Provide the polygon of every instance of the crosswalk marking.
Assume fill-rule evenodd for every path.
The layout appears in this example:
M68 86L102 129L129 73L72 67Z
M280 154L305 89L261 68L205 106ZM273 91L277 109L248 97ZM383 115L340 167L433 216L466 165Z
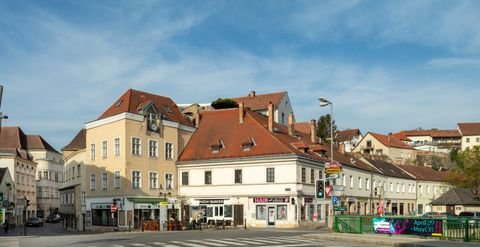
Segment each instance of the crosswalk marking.
M249 245L262 245L265 243L256 242L248 240L248 238L243 238L247 240L237 239L227 239L233 241L234 241L238 243L238 242L243 243L245 243Z
M129 245L136 247L142 247L147 245L140 243L139 243L132 243Z
M187 243L180 241L170 241L170 243L179 244L181 244L185 246L194 247L207 247L209 246L196 244L191 243Z
M282 237L269 237L270 239L274 239L279 241L288 242L312 242L312 240L306 239L300 238L302 237L290 236L286 236Z
M193 242L202 243L206 244L210 246L215 246L219 247L228 246L224 244L215 243L209 242L212 240L210 239L204 239L200 240L187 240Z
M158 242L151 242L150 244L157 246L164 245L164 243Z
M242 243L238 243L234 241L227 241L223 239L208 239L208 241L211 241L221 243L232 245L239 246L244 246L247 244Z
M266 238L259 239L261 238L255 237L253 238L239 238L242 239L246 239L250 241L256 241L261 243L274 244L278 244L281 242L278 242L270 240L263 240Z

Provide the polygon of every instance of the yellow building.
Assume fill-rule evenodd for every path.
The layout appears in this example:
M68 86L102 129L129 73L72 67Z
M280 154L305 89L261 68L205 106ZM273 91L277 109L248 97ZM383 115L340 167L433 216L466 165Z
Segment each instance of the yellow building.
M86 124L85 143L85 169L80 168L85 177L80 193L85 192L85 230L97 230L103 227L110 229L117 227L122 230L144 227L153 230L159 230L159 225L168 219L172 218L180 220L182 201L177 195L177 176L175 164L178 156L182 151L195 129L189 119L182 115L177 106L170 98L130 89L125 93L97 119ZM75 177L75 169L73 165L65 175Z

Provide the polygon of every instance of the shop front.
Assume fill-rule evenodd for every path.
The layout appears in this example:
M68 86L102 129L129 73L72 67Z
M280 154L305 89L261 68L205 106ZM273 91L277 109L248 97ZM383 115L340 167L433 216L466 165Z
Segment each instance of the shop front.
M296 205L292 205L291 203L290 197L287 196L283 197L253 197L251 206L255 211L252 215L252 221L251 226L256 227L286 227L297 224L295 222L296 217L295 213L296 209Z
M189 201L190 205L190 210L189 214L190 216L190 221L194 220L198 223L202 223L210 225L220 225L218 224L233 225L234 223L234 217L233 210L234 206L230 199L220 198L213 198L211 199L192 199Z

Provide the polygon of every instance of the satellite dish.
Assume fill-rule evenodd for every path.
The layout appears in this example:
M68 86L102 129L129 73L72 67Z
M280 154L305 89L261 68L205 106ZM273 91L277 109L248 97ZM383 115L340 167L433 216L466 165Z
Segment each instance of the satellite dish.
M158 129L158 125L157 124L152 122L149 127L151 127L149 128L153 131L157 131Z

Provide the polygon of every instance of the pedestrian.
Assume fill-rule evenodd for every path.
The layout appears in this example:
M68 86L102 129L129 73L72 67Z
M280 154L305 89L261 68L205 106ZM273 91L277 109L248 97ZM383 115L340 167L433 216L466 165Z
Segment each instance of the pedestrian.
M8 233L10 227L10 223L9 225L8 219L6 219L3 225L5 233L5 234L9 234Z

